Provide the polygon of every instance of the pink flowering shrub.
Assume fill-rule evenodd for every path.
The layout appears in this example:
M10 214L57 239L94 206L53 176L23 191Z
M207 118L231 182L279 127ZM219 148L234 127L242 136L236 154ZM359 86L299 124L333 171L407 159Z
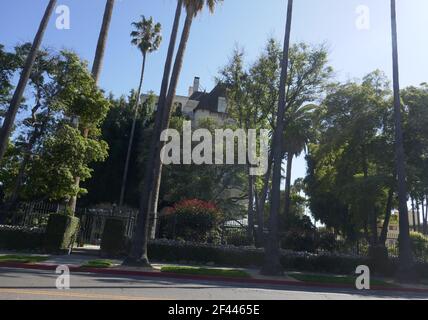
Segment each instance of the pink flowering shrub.
M222 214L215 204L197 199L180 201L167 211L166 217L166 237L172 239L181 239L186 241L203 242L207 242L212 234L218 231L222 218Z

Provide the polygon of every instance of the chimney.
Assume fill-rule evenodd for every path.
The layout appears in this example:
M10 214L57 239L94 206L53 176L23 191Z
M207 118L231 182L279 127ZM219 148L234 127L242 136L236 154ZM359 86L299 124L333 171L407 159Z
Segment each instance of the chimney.
M188 96L191 97L194 91L193 90L193 86L191 86L189 87Z
M200 86L200 77L195 77L194 80L193 88L193 92L199 92Z

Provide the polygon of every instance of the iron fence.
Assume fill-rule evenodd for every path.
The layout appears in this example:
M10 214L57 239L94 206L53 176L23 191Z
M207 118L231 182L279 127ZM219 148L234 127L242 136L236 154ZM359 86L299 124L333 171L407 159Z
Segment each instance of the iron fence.
M106 220L112 218L123 220L125 225L125 236L131 239L135 228L138 211L131 208L121 209L114 207L109 208L76 208L76 216L80 218L80 230L78 238L79 245L100 245L103 232ZM34 202L32 203L20 203L7 223L14 226L33 227L44 228L47 224L50 214L65 212L66 205L58 203ZM238 246L248 246L252 244L248 235L248 230L246 224L241 220L233 220L222 223L220 230L220 240L222 244L228 244ZM357 256L369 256L369 243L364 238L354 242L336 239L328 248L315 247L315 253L331 252ZM412 245L413 254L418 261L428 262L428 242L413 238ZM399 248L398 239L391 238L386 240L386 246L390 257L399 257ZM256 239L260 244L264 239ZM292 250L294 248L283 248ZM315 235L314 241L318 237Z

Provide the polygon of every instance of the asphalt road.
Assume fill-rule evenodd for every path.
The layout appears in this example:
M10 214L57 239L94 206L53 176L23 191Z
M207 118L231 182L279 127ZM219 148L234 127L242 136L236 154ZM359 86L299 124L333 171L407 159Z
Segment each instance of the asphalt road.
M57 290L56 285L57 276L54 272L3 268L0 268L0 300L7 300L107 300L250 300L334 300L411 299L428 299L427 295L376 291L363 293L351 290L323 290L319 288L310 288L267 286L259 286L206 282L196 282L187 280L135 277L124 277L97 275L80 273L71 275L70 282L70 290Z

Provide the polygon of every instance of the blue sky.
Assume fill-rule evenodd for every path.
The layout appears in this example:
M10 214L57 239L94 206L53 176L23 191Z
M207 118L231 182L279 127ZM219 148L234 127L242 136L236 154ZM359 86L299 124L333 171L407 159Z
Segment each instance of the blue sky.
M358 78L379 67L391 76L391 51L389 9L390 0L295 0L292 41L303 41L315 44L326 43L330 51L330 62L336 72L336 77L341 80ZM226 63L236 43L245 48L249 63L258 56L268 37L273 36L282 41L284 30L286 0L225 0L224 4L218 7L214 15L204 12L196 21L193 27L179 87L178 94L186 94L194 76L201 76L201 87L211 90L218 69ZM107 91L117 95L126 94L132 88L138 85L141 57L138 51L130 45L131 22L137 20L140 14L151 16L163 25L164 41L160 51L151 55L148 61L144 91L159 90L170 30L176 4L175 0L117 0L100 85ZM415 85L428 80L428 40L426 36L428 29L428 0L397 0L401 79L402 86ZM56 14L52 19L43 43L44 47L74 49L82 58L92 62L106 0L58 0L58 4L70 6L71 13L71 30L58 30L55 26ZM0 7L0 42L10 49L15 45L33 39L48 0L2 0ZM360 4L370 8L370 30L359 30L356 26L356 9ZM304 175L305 167L301 159L297 164L294 173L295 177Z

